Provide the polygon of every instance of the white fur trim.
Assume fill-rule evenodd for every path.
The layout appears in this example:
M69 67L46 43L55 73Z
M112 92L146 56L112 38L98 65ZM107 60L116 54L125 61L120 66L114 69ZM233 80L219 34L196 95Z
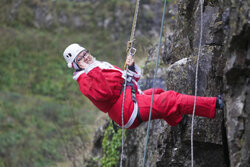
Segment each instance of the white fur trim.
M88 72L89 72L96 67L100 66L100 62L98 61L94 61L93 63L88 66L85 70L85 73L88 74Z
M101 69L110 69L118 71L122 73L123 73L123 71L116 68L114 66L107 62L94 61L93 63L89 65L86 69L78 72L75 72L74 76L73 77L74 80L77 80L79 76L83 73L86 73L87 74L92 70L97 67L99 67Z
M86 69L78 72L75 72L73 78L75 80L77 80L81 74L85 73L87 74L92 70L97 67L99 67L101 69L110 69L121 72L122 76L122 78L125 78L125 75L126 71L123 71L114 67L114 66L107 62L94 61L93 63L89 65ZM129 78L131 77L132 81L136 84L139 92L141 94L142 91L140 90L139 86L136 81L137 80L132 79L133 77L139 79L141 76L141 70L136 64L135 66L135 70L137 73L134 72L130 70L128 70L127 75L127 76L131 76Z
M75 80L77 80L81 74L82 74L86 71L84 70L77 72L74 73L73 78Z

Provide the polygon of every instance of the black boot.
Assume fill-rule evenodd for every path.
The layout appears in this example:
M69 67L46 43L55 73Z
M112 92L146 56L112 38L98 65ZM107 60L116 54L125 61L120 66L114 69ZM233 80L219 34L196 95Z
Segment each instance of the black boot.
M223 109L224 105L223 100L223 95L218 95L216 99L216 108L219 109Z

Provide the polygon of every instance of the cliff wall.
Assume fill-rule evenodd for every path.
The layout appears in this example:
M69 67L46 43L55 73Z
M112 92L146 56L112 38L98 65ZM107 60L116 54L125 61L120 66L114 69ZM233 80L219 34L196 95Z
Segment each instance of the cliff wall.
M229 166L234 167L238 166L245 167L250 166L250 88L249 84L250 70L250 20L249 1L245 0L240 1L229 0L225 1L221 0L205 0L203 8L203 29L202 52L200 59L198 81L198 96L216 96L219 94L224 94L225 105L223 111L217 110L215 119L199 118L195 117L194 134L194 166L198 167L220 167ZM162 47L162 52L157 82L156 86L161 87L167 90L174 90L178 92L192 95L194 94L195 66L197 58L198 50L200 19L200 9L198 0L180 0L168 6L165 33L165 41ZM162 167L168 166L178 167L176 166L186 167L191 165L191 150L190 146L191 116L184 116L182 121L176 127L172 127L162 120L156 120L152 121L147 156L146 166L153 166ZM135 130L127 130L125 144L125 151L124 166L131 167L142 166L147 124L145 123ZM156 56L157 45L149 50L148 59L144 68L144 76L142 86L145 89L152 86L153 70L152 61L153 63Z

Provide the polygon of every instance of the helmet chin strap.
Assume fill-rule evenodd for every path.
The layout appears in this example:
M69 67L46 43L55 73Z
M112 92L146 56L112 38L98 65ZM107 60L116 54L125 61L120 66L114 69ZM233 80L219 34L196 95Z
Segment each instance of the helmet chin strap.
M75 61L75 59L72 64L72 66L76 71L80 71L85 70L81 68Z

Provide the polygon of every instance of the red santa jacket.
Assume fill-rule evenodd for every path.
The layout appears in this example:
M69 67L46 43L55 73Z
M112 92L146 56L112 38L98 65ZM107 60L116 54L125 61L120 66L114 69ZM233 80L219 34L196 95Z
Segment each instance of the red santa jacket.
M78 82L80 90L97 108L106 113L108 113L112 120L121 126L122 101L123 93L121 95L120 93L124 79L124 73L121 69L106 62L96 61L93 63L84 70L79 72L75 72L73 78ZM124 106L124 125L127 123L132 113L134 108L134 104L132 100L132 95L130 86L126 90L126 94ZM129 71L128 75L132 76L136 92L139 93L137 89L137 85L136 81L138 81L140 77L140 70L136 65L136 72Z
M101 110L109 115L118 125L122 126L122 115L123 93L121 95L120 93L124 79L124 72L120 69L106 62L96 61L83 71L75 73L73 78L78 81L79 86L82 93L93 102L93 104ZM192 114L194 101L194 96L186 95L171 91L165 91L162 89L156 89L152 109L152 119L163 119L173 126L177 125L181 120L183 114ZM135 120L139 107L140 109L140 116L143 121L147 121L149 117L152 97L152 89L144 91L144 94L140 94L137 90L136 82L140 77L140 72L137 66L136 71L139 73L135 73L130 70L128 74L133 81L136 92L136 97L137 101L135 104L132 100L132 96L131 87L127 86L124 107L124 128L134 128L140 124L136 118ZM213 118L215 113L216 97L197 97L196 110L195 114L201 116Z

